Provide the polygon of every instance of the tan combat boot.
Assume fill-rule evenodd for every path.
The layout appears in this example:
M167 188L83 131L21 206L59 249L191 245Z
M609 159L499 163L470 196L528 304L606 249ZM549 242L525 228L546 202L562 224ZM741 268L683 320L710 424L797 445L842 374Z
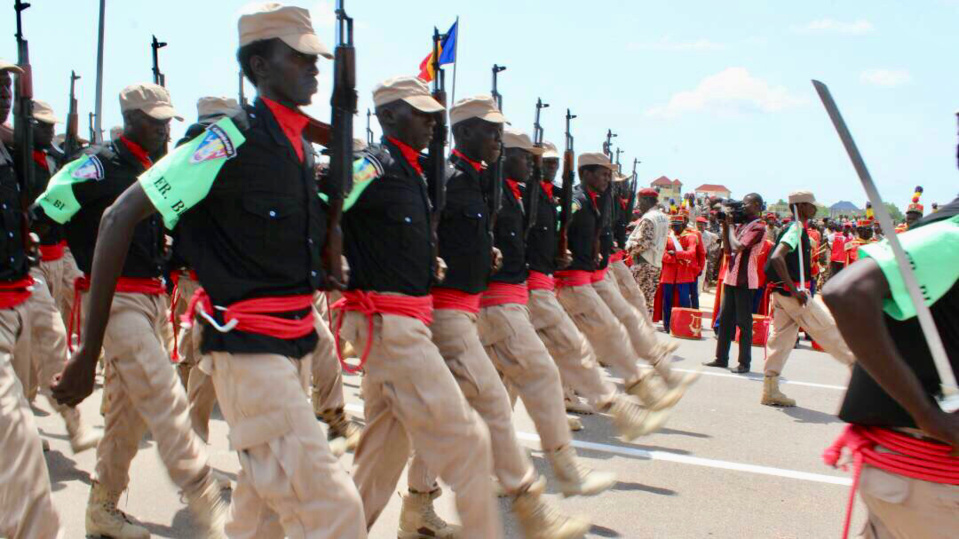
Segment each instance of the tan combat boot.
M516 496L513 501L512 508L518 519L525 539L578 539L584 537L591 527L591 523L586 519L568 516L546 503L541 497L545 489L545 479L540 478L524 492Z
M653 372L647 372L640 376L638 380L626 386L626 392L636 397L642 402L644 406L651 410L656 411L667 409L676 405L682 397L685 391L682 387L671 388Z
M328 439L330 442L330 446L336 456L340 456L347 451L351 451L355 450L362 432L362 428L348 417L343 408L338 408L321 412L316 416L328 425Z
M617 395L609 406L607 412L613 416L614 424L620 436L624 441L629 442L660 429L666 422L670 414L669 410L652 411L644 408L630 398L623 395Z
M143 539L151 537L149 531L145 528L137 525L124 513L117 508L117 502L120 496L120 492L110 492L98 482L93 481L86 512L85 527L87 536L99 537L103 536L118 539Z
M571 415L567 415L567 420L568 426L571 432L578 432L584 430L585 426L579 418Z
M95 448L102 436L89 427L82 419L80 412L76 408L72 407L58 405L56 408L64 420L69 437L71 449L74 454L80 453L89 449Z
M761 404L769 406L794 407L796 405L796 401L788 397L779 390L779 376L767 376L764 377L764 384Z
M545 452L551 464L560 489L565 497L580 495L589 496L598 494L612 487L617 481L615 474L606 472L595 471L579 462L575 451L572 446L568 445L557 450Z
M194 516L201 525L200 537L211 539L227 538L224 529L229 513L229 505L221 495L221 483L213 471L211 471L198 488L187 494L188 505Z
M454 539L460 536L461 527L449 524L436 514L432 502L441 495L442 489L438 488L429 493L421 493L410 490L402 499L402 503L398 539L427 539L431 538Z

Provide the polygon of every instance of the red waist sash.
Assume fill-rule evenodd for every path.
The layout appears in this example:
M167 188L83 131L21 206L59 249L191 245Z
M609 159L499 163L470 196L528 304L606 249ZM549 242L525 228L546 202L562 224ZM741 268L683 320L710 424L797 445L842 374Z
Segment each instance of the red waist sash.
M471 294L459 290L448 288L437 287L432 289L433 309L443 309L464 311L474 314L478 314L480 307L480 299L482 294Z
M497 282L491 282L489 287L483 294L480 301L480 307L484 308L508 304L518 304L525 305L528 303L529 293L526 283L512 284Z
M555 286L559 289L566 287L572 287L592 284L593 271L577 270L561 270L563 271L558 271L554 274L555 280Z
M611 254L609 258L609 263L611 264L615 262L622 261L626 258L626 251L622 250Z
M529 290L546 290L553 291L556 287L553 276L543 273L534 271L530 271L527 281L527 286Z
M368 333L365 347L358 366L353 367L344 361L341 350L339 337L343 319L342 315L337 318L334 330L334 338L338 358L344 370L349 373L356 373L362 369L368 357L374 338L374 314L386 314L409 317L419 320L428 326L432 323L433 297L429 295L423 296L413 296L386 294L369 291L352 290L343 292L343 297L331 306L331 310L337 310L343 312L359 312L366 316L368 324Z
M315 331L315 323L312 306L312 294L254 298L240 301L225 307L214 306L211 299L203 288L199 288L190 299L186 313L180 318L186 326L191 325L197 313L219 331L226 333L235 329L244 332L275 337L288 340L304 337ZM297 319L282 318L271 314L281 313L306 310L307 314L303 318ZM212 316L214 310L222 312L223 324L219 324Z
M65 249L67 245L67 241L62 241L53 245L45 245L41 244L38 246L41 257L41 261L46 262L51 262L59 260L63 258L65 254Z
M27 300L31 296L34 283L33 277L28 275L16 281L0 282L0 309L9 309L18 306Z
M607 267L602 269L593 271L590 278L590 283L596 283L601 281L605 279L607 272L609 268Z

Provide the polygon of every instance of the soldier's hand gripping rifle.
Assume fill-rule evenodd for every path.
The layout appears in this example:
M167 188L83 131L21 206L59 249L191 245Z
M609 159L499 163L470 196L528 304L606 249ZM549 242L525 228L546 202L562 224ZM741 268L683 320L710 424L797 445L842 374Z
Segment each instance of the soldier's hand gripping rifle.
M495 244L494 231L498 213L502 205L502 196L504 169L505 151L501 142L499 156L496 162L493 166L490 188L488 230L491 238L491 242ZM502 112L502 96L498 91L498 74L502 71L506 70L506 67L494 64L492 68L492 89L491 94L500 112Z
M560 215L557 256L563 258L568 249L568 230L572 214L572 195L575 172L574 138L571 133L571 120L577 117L567 108L565 134L565 147L563 157L562 188L561 192Z
M532 175L526 183L526 195L528 200L527 225L525 232L525 238L528 238L530 232L536 224L538 212L539 197L543 175L542 168L542 156L540 151L538 155L534 155ZM533 133L533 141L536 148L542 150L543 144L544 131L540 122L542 109L550 106L544 102L539 98L537 99Z
M72 71L71 72L69 102L69 108L66 125L66 132L62 150L64 162L68 162L79 149L78 130L78 104L75 95L75 82L81 78Z
M15 4L17 32L16 36L18 51L18 65L22 72L18 74L15 89L14 114L14 144L17 149L17 168L20 185L21 208L24 221L23 225L24 245L30 247L28 209L35 186L33 158L33 102L32 71L29 59L28 43L23 34L22 12L29 8L30 4L16 0Z
M366 131L367 139L366 137L367 147L373 145L374 140L373 135L373 131L371 128L371 116L372 114L370 109L368 107L367 114L367 122Z
M444 110L438 113L429 147L429 158L427 170L427 180L432 201L431 228L434 264L434 275L438 281L442 281L438 245L438 229L446 202L446 160L445 153L447 136L445 75L440 66L440 51L441 41L443 37L434 26L432 62L433 78L432 97L443 106ZM368 128L368 137L372 133Z
M342 289L345 285L342 266L342 232L340 224L345 196L352 190L353 176L353 116L356 111L357 96L355 88L355 50L353 44L353 21L345 12L343 0L336 0L336 45L334 55L334 81L331 103L332 112L330 127L313 119L304 131L309 141L328 146L330 150L329 176L326 186L329 204L326 242L321 252L328 289Z

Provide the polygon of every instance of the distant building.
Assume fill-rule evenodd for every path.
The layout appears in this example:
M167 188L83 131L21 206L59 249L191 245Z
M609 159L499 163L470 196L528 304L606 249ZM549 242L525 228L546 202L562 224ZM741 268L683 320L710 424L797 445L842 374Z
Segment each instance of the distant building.
M651 188L656 189L659 193L659 203L668 203L669 199L674 199L677 205L681 204L681 198L682 184L678 179L670 180L667 176L662 176L651 182Z
M706 197L731 198L731 191L723 185L713 184L703 184L695 189L695 194L698 200L701 197Z

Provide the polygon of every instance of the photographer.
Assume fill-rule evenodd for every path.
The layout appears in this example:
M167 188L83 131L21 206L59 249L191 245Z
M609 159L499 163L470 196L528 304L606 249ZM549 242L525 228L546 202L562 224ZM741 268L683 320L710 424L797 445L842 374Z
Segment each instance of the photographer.
M719 315L719 331L715 360L704 365L714 367L728 367L729 350L737 325L740 330L739 364L732 372L743 373L750 371L752 332L752 311L753 295L759 287L759 269L757 260L766 232L766 225L759 217L764 208L763 198L758 194L754 193L745 196L742 202L727 201L723 212L719 216L722 221L723 252L730 258L724 280L723 297ZM730 229L732 224L740 225L733 236Z

